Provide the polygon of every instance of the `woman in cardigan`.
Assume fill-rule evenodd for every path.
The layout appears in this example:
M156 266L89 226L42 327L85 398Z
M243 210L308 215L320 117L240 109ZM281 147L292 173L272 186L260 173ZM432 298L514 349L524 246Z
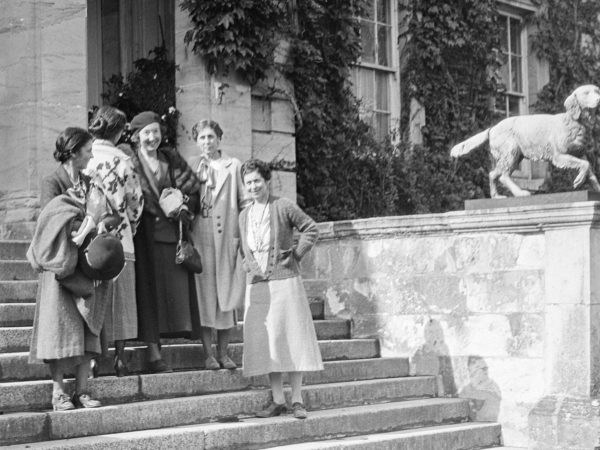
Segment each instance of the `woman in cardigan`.
M171 370L161 357L160 348L160 336L196 338L200 331L194 274L174 262L178 237L178 224L181 219L185 228L189 227L193 216L199 209L199 182L185 161L175 149L161 145L163 134L160 117L155 112L145 111L135 116L130 125L135 146L134 162L140 176L145 206L135 239L138 321L138 339L147 343L149 368L151 372L167 372ZM158 203L162 190L172 187L177 188L188 198L186 208L181 209L177 217L168 219Z
M213 370L221 368L235 369L236 365L227 354L230 332L235 323L234 310L242 305L245 287L244 275L238 255L239 243L239 235L238 222L239 212L247 202L244 192L240 171L240 161L221 152L219 147L223 133L218 123L208 120L201 120L192 129L193 136L201 153L190 159L190 165L197 175L201 183L201 213L195 217L193 229L194 242L198 245L203 258L203 272L195 276L202 329L202 341L205 354L205 368ZM215 358L212 346L212 330L217 329L217 358Z
M55 411L71 410L76 406L90 408L101 406L100 402L91 398L87 390L87 382L90 369L89 360L102 352L98 330L92 332L75 306L74 294L57 281L57 277L68 276L73 272L77 259L76 249L68 243L68 239L78 230L83 220L86 198L89 188L89 178L82 174L91 156L92 135L80 128L69 127L58 136L53 157L61 164L55 172L43 180L41 194L42 209L32 244L27 256L32 265L42 272L38 289L31 343L29 363L37 363L43 361L48 364L53 382L52 404ZM75 392L71 398L65 392L64 373L74 373L76 380ZM45 246L53 251L47 252L39 246Z
M106 295L111 305L106 318L104 334L108 342L114 342L115 346L114 368L117 376L121 377L128 374L124 350L125 340L134 339L137 335L137 311L135 297L135 278L133 237L142 212L143 202L141 187L130 156L116 146L124 130L127 121L124 113L114 107L104 106L97 110L89 125L89 130L95 138L92 147L93 156L88 165L88 170L95 173L102 181L105 193L109 201L120 216L120 222L116 228L116 235L121 240L126 260L125 267L116 279L103 282L100 287L101 295Z
M270 417L279 415L287 410L283 393L282 372L288 372L292 391L292 409L295 418L304 419L307 415L302 398L302 372L322 370L323 365L309 306L299 271L299 261L315 244L318 234L315 222L291 201L273 196L269 194L270 170L264 162L252 159L244 163L241 170L245 186L254 202L240 214L240 231L242 242L243 263L247 273L247 283L245 299L243 372L246 377L269 373L273 399L266 409L257 413L257 417ZM293 233L295 227L300 233L298 243L294 245Z

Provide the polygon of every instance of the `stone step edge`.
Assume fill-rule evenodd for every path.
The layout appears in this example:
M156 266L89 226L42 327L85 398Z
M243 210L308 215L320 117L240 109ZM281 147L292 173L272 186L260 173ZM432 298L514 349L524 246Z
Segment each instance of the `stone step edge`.
M203 395L226 392L230 392L257 387L267 387L269 383L267 376L244 377L242 369L211 371L203 369L160 374L141 374L118 378L112 375L89 380L89 390L92 396L102 401L105 405L118 403L117 399L123 401L142 401L156 399ZM330 384L356 381L381 380L396 378L408 379L412 381L436 379L432 376L410 377L408 358L390 357L372 360L360 360L330 361L324 363L324 371L307 373L303 380L305 385ZM50 401L52 390L52 380L0 382L0 411L9 412L37 411L51 408ZM73 390L75 383L73 379L67 379L64 384L69 392ZM433 396L437 395L437 384L434 380L434 389ZM370 365L378 371L369 370L366 364Z
M468 434L471 441L475 440L472 434L483 433L494 436L493 442L469 442L467 447L463 441L459 447L472 449L479 448L483 445L500 445L502 441L501 430L501 424L492 422L465 422L454 424L448 424L416 429L411 429L380 433L366 434L347 437L340 439L333 439L271 447L271 450L340 450L344 449L377 450L383 447L388 449L403 450L409 450L413 448L440 448L440 439L448 440L455 439L463 440L458 435ZM488 436L476 436L485 438Z
M379 403L309 411L308 419L301 421L288 415L266 419L258 419L250 415L267 403L270 397L265 390L250 393L255 400L243 405L251 409L246 416L240 414L236 417L220 416L222 421L198 421L198 414L202 414L203 410L222 411L229 407L226 396L232 394L218 394L213 402L206 401L206 396L188 399L175 399L146 402L150 408L163 410L159 427L149 426L150 417L143 417L134 407L139 405L120 405L130 410L125 412L140 418L134 425L138 428L120 431L102 431L124 426L122 414L115 414L115 405L102 408L51 413L37 413L37 428L21 418L23 431L38 432L37 436L24 436L18 426L6 428L14 434L5 437L4 444L15 435L20 441L7 442L32 445L31 441L67 439L71 442L85 435L89 430L81 430L81 424L76 415L97 432L96 436L112 435L121 442L131 432L165 429L177 433L184 429L193 429L198 438L203 438L205 447L198 446L193 448L239 448L243 444L245 449L264 448L264 444L278 445L300 442L315 438L322 439L437 425L445 423L467 422L469 412L468 399L435 398ZM180 406L186 402L182 407L192 407L187 423L169 423L174 419L170 406L175 402ZM264 442L263 436L269 436L271 440ZM188 401L202 399L190 405ZM81 441L89 444L88 437ZM251 438L258 442L246 442Z

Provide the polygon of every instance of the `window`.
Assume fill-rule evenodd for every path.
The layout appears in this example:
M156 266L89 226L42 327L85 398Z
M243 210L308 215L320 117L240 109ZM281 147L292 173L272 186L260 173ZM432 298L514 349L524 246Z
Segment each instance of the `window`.
M362 46L362 52L360 60L351 73L354 93L361 101L363 119L372 125L376 136L381 139L389 134L394 122L399 116L399 83L397 54L394 50L395 37L397 33L397 14L396 3L389 0L373 0L366 15L359 18L361 30Z
M526 42L526 36L521 18L508 15L501 15L502 30L501 41L501 56L503 63L501 70L501 75L504 83L505 91L497 97L496 107L498 111L503 113L506 117L523 114L527 112L526 103L526 81L527 79L525 71L527 66L524 51L527 47Z

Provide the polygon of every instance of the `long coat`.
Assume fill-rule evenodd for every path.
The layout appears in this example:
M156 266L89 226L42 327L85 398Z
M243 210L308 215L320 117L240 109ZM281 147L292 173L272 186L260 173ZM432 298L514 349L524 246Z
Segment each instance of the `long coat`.
M245 291L245 274L241 266L241 258L239 254L240 239L239 224L239 211L250 202L245 194L241 172L241 164L238 159L222 154L221 159L223 170L217 170L213 197L212 220L213 227L212 232L214 238L217 282L216 289L218 304L221 311L232 311L242 305ZM202 157L198 156L189 159L192 170L197 171ZM194 221L193 233L196 237L199 233L200 219ZM200 284L208 283L199 273L196 277L196 282ZM199 298L199 303L207 300ZM201 242L197 237L194 242Z

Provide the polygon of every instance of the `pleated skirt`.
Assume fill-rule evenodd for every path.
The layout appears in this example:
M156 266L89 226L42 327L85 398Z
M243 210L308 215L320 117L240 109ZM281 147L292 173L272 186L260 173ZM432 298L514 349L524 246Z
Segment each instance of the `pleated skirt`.
M308 301L301 278L301 276L279 280L273 280L247 285L245 301L244 332L243 374L248 377L276 372L315 371L324 369Z
M117 340L124 340L136 338L138 333L137 324L138 324L136 298L135 291L135 271L134 262L128 260L117 279L104 282L98 288L103 294L107 296L109 304L105 319L104 331L106 339L110 342Z

